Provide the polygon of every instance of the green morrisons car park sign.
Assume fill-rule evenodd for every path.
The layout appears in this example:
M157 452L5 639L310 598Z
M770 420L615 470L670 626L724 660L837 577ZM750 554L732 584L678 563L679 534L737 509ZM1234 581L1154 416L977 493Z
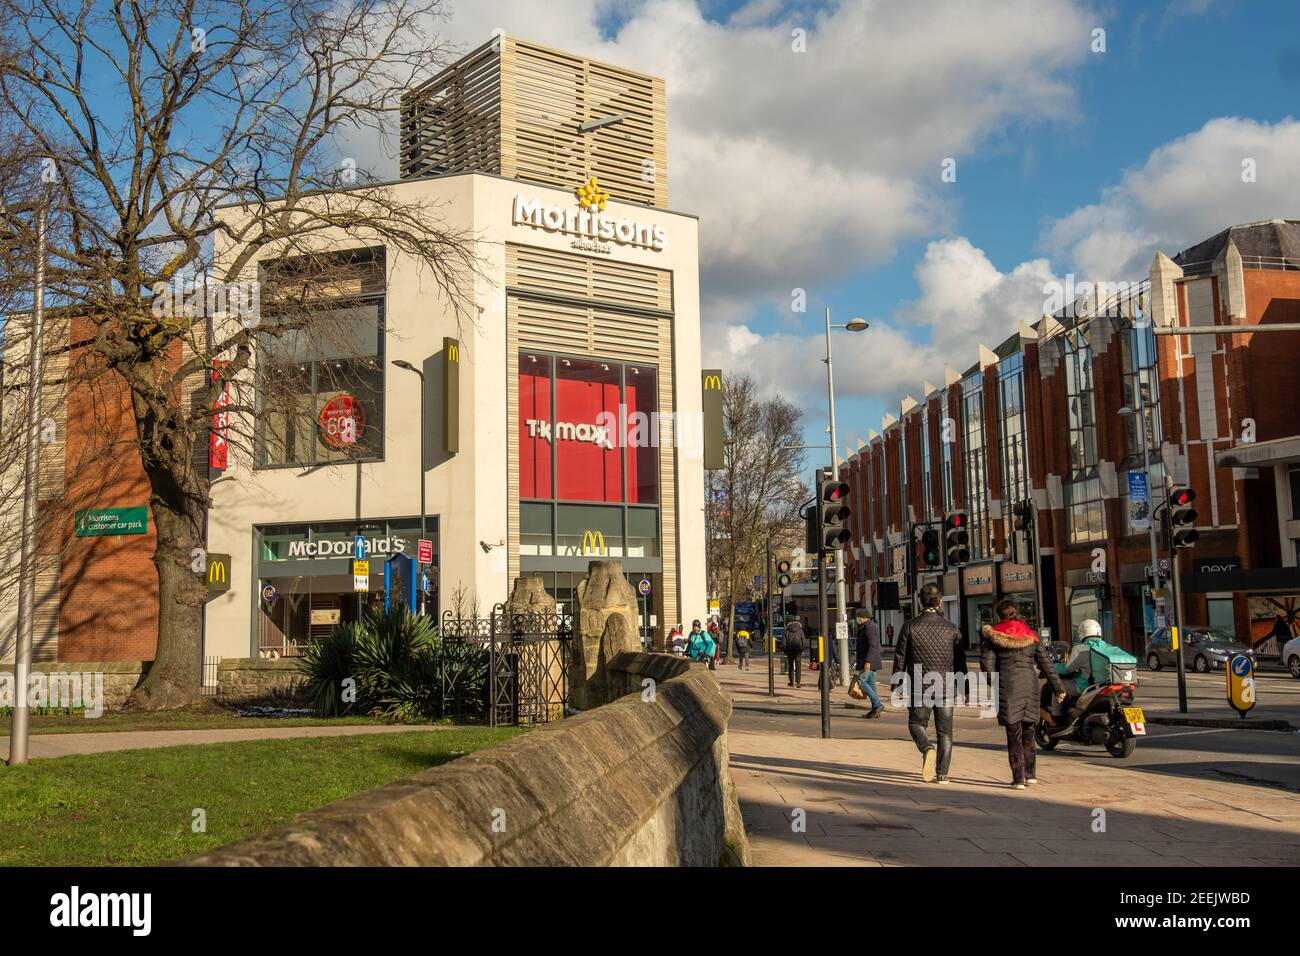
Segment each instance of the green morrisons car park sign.
M148 531L148 507L126 507L120 508L79 510L74 515L75 535L79 537L92 536L109 536L143 534Z

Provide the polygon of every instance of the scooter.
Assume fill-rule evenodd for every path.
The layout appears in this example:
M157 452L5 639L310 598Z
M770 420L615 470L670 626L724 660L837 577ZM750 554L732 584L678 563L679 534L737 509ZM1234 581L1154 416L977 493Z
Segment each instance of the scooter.
M1113 757L1126 758L1134 752L1138 736L1146 735L1143 709L1134 705L1136 686L1136 659L1126 652L1095 638L1075 647L1069 662L1054 665L1065 683L1067 696L1061 704L1055 703L1055 695L1049 684L1044 683L1040 699L1040 717L1035 736L1039 749L1051 750L1062 740L1088 745L1102 744ZM1102 678L1100 683L1088 683L1094 673ZM1088 668L1086 677L1080 664Z

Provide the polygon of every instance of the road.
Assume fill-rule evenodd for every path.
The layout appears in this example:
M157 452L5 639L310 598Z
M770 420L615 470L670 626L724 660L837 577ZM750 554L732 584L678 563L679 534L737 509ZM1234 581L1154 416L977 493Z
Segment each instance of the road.
M1042 759L1091 763L1103 771L1119 765L1158 773L1276 788L1300 795L1300 733L1265 730L1244 730L1147 724L1147 734L1131 757L1121 760L1109 756L1102 748L1063 743ZM765 697L766 675L760 667L742 676L726 665L717 672L736 700L731 727L744 731L819 736L821 711L815 698L815 675L806 682L799 698L778 697L775 703ZM905 712L888 709L879 719L863 719L861 711L844 709L845 693L838 688L833 692L832 737L856 739L907 739ZM1259 673L1259 703L1251 716L1287 720L1300 728L1300 682L1283 673ZM1189 715L1233 719L1236 714L1224 702L1224 675L1187 674ZM1137 703L1145 708L1149 716L1178 716L1176 674L1168 670L1154 673L1141 670ZM957 716L954 734L959 747L1005 749L1004 731L994 720L971 716ZM789 692L778 675L778 692Z

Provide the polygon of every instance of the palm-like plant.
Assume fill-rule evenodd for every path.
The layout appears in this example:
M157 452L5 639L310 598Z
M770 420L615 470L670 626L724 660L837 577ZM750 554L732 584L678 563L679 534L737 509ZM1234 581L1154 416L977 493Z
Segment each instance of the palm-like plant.
M465 716L481 716L486 701L487 653L481 646L441 639L433 619L419 617L402 608L389 611L368 613L361 621L338 625L326 639L307 645L300 666L305 677L304 695L311 708L323 716L338 716L353 713L381 716L401 723L428 720L448 711ZM450 702L445 700L444 673L452 674Z

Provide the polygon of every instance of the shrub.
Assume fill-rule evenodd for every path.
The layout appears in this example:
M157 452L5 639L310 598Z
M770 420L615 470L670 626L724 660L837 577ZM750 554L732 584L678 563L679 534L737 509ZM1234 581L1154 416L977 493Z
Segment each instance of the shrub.
M305 646L300 666L305 677L304 696L313 710L324 716L367 714L402 722L416 722L450 714L481 717L486 696L487 649L459 641L443 641L433 619L416 616L403 608L366 614L361 621L338 625L327 638ZM352 679L354 699L344 700L345 681Z

